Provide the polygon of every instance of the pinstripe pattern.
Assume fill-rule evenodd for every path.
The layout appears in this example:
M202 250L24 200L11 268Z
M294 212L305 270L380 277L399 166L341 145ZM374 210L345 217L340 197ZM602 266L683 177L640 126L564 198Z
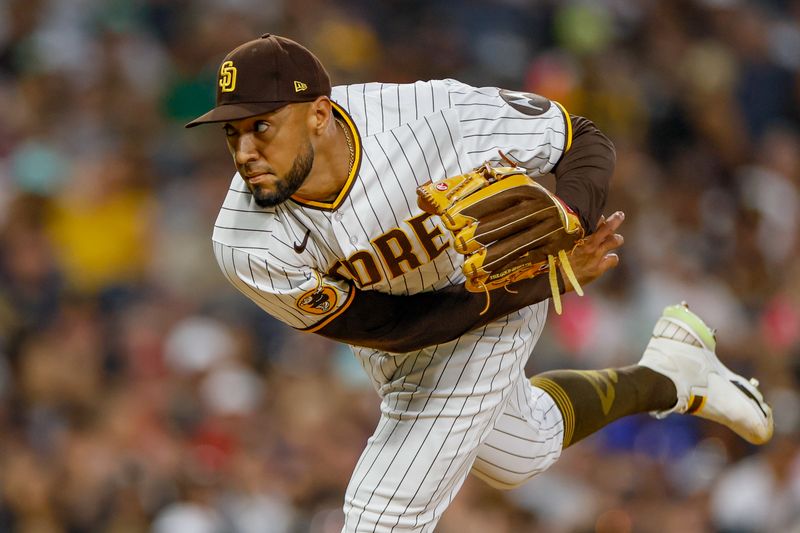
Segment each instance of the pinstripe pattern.
M511 401L519 401L513 391L526 381L523 366L542 328L546 304L524 310L449 343L403 356L384 355L399 371L385 370L390 381L382 381L380 373L372 373L373 384L382 396L381 421L355 468L346 497L346 531L430 531L445 507L437 505L451 499L472 467L479 443L491 434L494 422ZM366 368L376 364L374 349L356 349L356 354Z
M530 385L526 380L521 380L515 388L515 393L507 408L495 422L494 428L480 447L471 472L496 488L509 489L520 485L538 473L545 470L557 460L561 453L564 425L559 411L551 396L543 390Z
M497 88L473 88L451 79L402 85L375 83L334 87L332 98L352 121L360 146L358 172L347 194L332 205L307 205L296 199L270 209L258 208L239 176L234 176L214 227L214 252L221 269L232 285L270 314L298 329L309 329L335 315L351 294L351 286L401 295L435 290L463 282L462 257L454 251L437 218L421 219L414 189L421 184L468 171L488 159L499 161L498 148L517 160L533 177L548 173L561 157L567 137L563 114L555 104L542 115L527 116L506 104ZM470 471L497 486L512 486L553 462L559 455L564 425L549 396L529 384L522 371L544 325L548 303L542 303L503 318L451 342L404 355L357 347L352 349L381 397L381 419L355 468L345 499L346 531L431 531ZM332 291L332 306L322 311L297 304L321 283ZM308 233L306 248L299 245Z

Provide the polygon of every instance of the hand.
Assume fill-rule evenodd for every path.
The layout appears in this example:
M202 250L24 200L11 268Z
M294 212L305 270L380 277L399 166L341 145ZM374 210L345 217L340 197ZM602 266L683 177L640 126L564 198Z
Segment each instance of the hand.
M617 266L619 262L619 257L614 251L624 243L624 238L616 232L624 220L625 216L623 212L618 211L607 218L602 216L594 233L585 239L584 243L576 248L569 257L570 264L579 283L583 286L595 280L608 270ZM567 292L573 290L572 284L564 276L564 284Z

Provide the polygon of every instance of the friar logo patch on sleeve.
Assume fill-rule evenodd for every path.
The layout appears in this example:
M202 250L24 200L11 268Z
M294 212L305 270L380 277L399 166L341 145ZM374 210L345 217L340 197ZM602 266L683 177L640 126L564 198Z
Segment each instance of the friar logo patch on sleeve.
M549 99L533 93L512 91L502 89L499 93L502 98L512 107L523 114L531 116L539 116L549 110L552 104Z
M337 294L332 288L323 286L318 288L313 289L306 292L299 297L296 302L297 307L304 312L316 315L321 315L327 313L335 308L337 301Z

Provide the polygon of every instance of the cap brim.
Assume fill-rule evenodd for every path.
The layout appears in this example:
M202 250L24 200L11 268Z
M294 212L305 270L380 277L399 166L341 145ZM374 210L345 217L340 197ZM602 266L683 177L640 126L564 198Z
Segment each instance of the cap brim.
M225 104L217 107L186 124L185 127L190 128L203 124L225 122L242 119L270 112L283 106L291 102L282 101L280 102L263 102L251 103Z

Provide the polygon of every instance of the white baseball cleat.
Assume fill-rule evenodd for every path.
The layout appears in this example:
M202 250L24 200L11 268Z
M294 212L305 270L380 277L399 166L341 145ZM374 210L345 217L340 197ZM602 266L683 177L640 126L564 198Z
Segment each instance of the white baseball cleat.
M764 444L771 438L773 433L773 417L771 409L758 389L758 381L754 379L747 380L731 371L720 362L715 354L716 340L713 331L683 303L679 305L667 306L655 326L651 339L639 363L670 378L676 386L678 399L677 404L670 410L651 413L660 419L674 412L695 415L724 425L752 444Z

